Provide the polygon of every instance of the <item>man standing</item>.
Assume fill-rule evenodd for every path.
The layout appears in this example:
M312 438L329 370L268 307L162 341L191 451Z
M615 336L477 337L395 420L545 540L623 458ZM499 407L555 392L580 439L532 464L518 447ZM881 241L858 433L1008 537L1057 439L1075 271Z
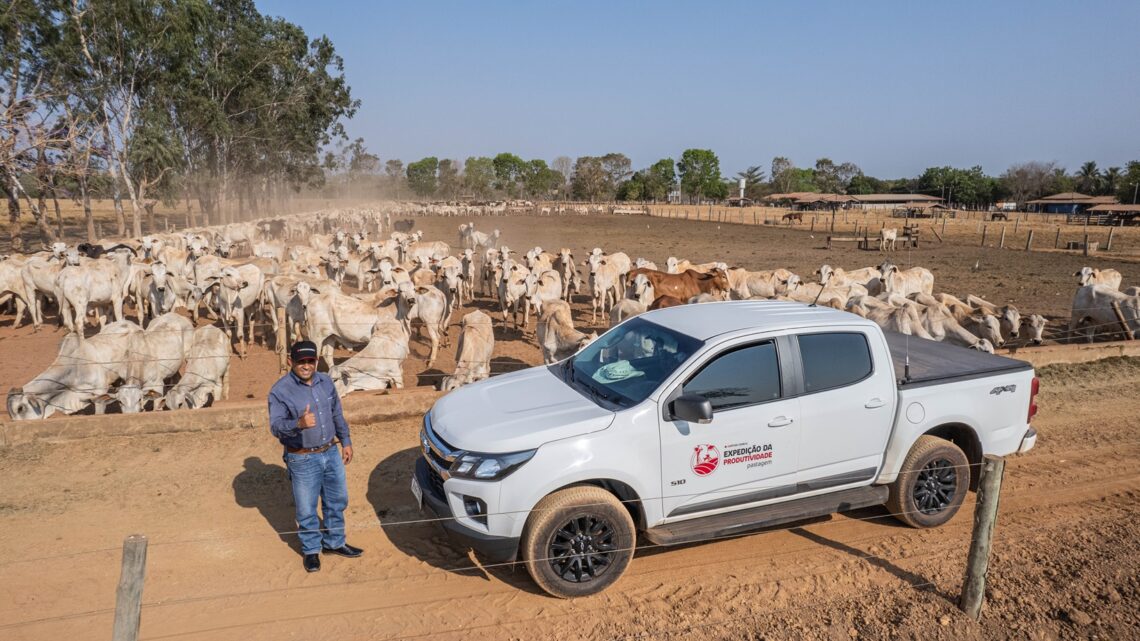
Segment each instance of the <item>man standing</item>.
M317 347L312 341L299 341L291 347L289 359L291 370L272 387L268 400L271 432L285 447L284 459L291 481L305 571L319 572L321 551L352 558L359 557L363 551L346 543L343 513L348 499L344 466L351 462L353 453L348 426L344 418L339 397L330 378L317 370ZM317 515L318 497L322 503L323 525ZM342 449L338 450L334 437L339 440Z

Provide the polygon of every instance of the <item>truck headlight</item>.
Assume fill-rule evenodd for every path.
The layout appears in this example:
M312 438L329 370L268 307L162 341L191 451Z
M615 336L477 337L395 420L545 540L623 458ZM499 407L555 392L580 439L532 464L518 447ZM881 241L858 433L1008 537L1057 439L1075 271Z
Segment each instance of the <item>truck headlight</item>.
M520 452L501 454L487 454L471 452L462 454L451 466L450 471L453 476L484 480L497 480L505 477L532 458L537 450L529 450Z

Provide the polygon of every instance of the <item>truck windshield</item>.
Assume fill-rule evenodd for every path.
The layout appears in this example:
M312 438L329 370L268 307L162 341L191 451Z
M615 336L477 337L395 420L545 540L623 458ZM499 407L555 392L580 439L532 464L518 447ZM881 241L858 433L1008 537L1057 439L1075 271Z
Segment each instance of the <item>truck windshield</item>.
M624 407L635 405L647 397L702 345L701 341L640 318L634 318L609 331L563 364L563 379L587 393L597 402L601 400Z

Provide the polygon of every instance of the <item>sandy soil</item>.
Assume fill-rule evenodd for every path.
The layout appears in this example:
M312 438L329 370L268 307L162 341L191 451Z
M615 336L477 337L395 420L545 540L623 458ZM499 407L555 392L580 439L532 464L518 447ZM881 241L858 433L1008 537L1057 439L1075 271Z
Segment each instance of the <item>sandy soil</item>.
M450 547L437 524L423 520L407 487L419 428L416 420L353 427L357 459L350 467L349 541L367 550L360 560L326 557L320 574L303 573L293 535L292 506L278 447L264 431L237 430L33 444L0 452L0 576L6 597L0 600L0 639L107 638L111 629L121 541L128 533L145 533L150 540L141 633L143 639L661 639L1124 639L1140 637L1140 537L1135 529L1140 495L1140 420L1131 395L1118 392L1140 385L1140 363L1119 359L1091 365L1053 367L1042 372L1038 448L1008 460L983 618L976 624L955 609L970 537L973 493L957 517L941 529L918 531L901 526L875 508L738 538L662 550L644 542L626 575L612 590L594 597L564 602L538 593L523 569L485 566Z
M808 278L823 263L850 269L879 264L884 256L876 251L861 251L851 246L823 249L825 234L789 227L733 224L638 216L511 216L475 219L479 230L501 229L503 243L522 252L536 245L555 251L560 247L571 247L580 258L595 246L655 261L663 268L666 258L672 255L698 262L718 260L750 269L788 268ZM1050 320L1046 337L1064 340L1075 281L1072 274L1084 265L1121 270L1125 277L1123 287L1134 283L1140 267L1124 259L1085 258L1075 253L1030 252L977 246L966 240L924 243L917 249L900 249L889 256L903 268L919 265L929 268L935 275L935 291L946 291L962 297L973 293L998 304L1015 303L1023 314L1040 313ZM53 359L65 331L48 324L37 333L28 326L12 329L12 315L0 315L0 350L6 367L0 372L0 390L20 386L42 371ZM262 344L258 344L245 360L232 359L230 403L262 401L277 372L277 357ZM532 318L527 333L496 323L496 346L492 369L497 374L542 361L534 339L536 320ZM425 335L412 341L412 354L404 365L405 386L433 386L454 369L456 341L441 349L437 362L427 367L429 348ZM456 244L460 218L422 217L416 223L429 237ZM580 327L591 327L588 301L582 296L575 304L575 318ZM477 307L492 313L498 306L489 299L480 299L462 313ZM454 314L451 336L457 339L461 314ZM606 329L601 319L593 328Z

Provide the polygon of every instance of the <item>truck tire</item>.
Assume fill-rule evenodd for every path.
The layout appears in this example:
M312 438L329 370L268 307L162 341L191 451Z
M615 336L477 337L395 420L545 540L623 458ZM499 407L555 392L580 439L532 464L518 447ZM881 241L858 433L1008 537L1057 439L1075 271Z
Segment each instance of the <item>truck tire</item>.
M523 533L521 549L523 560L529 573L537 585L547 593L562 598L585 596L599 593L620 578L633 555L635 544L635 526L629 512L616 497L601 488L590 486L577 486L558 491L542 499L531 512Z
M887 507L895 518L915 528L928 528L940 526L950 520L959 509L967 493L970 477L968 460L960 448L950 441L925 434L918 439L904 460L898 478L891 486Z

